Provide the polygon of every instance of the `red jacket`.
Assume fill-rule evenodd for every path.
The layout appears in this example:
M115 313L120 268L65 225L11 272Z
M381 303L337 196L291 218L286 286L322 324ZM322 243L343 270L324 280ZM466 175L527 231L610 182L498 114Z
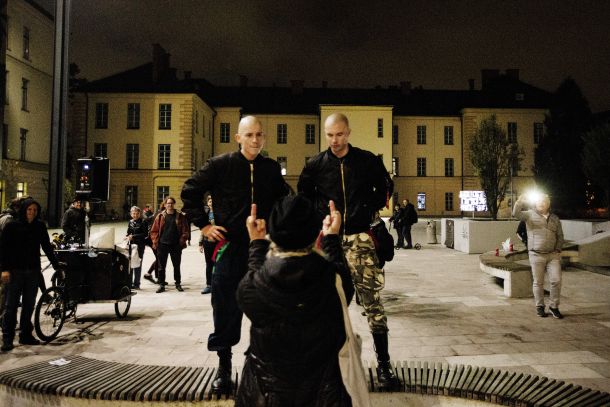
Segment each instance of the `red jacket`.
M187 248L187 242L190 237L190 229L188 221L185 215L179 211L175 211L176 217L176 224L179 235L179 243L181 248ZM152 244L152 248L156 250L158 246L159 241L165 222L166 211L164 210L156 216L149 234Z

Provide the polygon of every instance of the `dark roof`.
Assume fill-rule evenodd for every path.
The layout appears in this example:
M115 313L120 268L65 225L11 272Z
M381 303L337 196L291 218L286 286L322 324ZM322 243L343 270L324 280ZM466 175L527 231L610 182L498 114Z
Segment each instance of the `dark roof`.
M319 114L319 105L346 105L393 106L395 115L436 116L459 115L463 108L548 108L550 93L505 75L501 75L490 80L482 90L432 90L419 88L403 89L397 87L368 89L360 88L309 88L295 89L288 87L218 87L203 79L176 79L175 70L170 69L160 81L152 82L153 64L149 63L87 84L80 90L93 93L196 93L212 107L240 107L245 114Z
M42 14L52 21L54 21L54 15L52 14L47 10L33 0L25 0L26 3L30 5Z

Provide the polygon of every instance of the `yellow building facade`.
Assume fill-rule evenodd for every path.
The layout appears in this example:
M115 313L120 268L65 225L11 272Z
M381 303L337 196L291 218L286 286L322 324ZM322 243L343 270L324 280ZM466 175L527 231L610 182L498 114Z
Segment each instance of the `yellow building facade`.
M0 203L4 208L9 200L16 196L31 195L45 207L48 193L48 172L51 120L54 25L52 18L47 12L24 0L9 0L7 4L7 21L8 27L6 61L6 94L3 138L1 142L0 177Z

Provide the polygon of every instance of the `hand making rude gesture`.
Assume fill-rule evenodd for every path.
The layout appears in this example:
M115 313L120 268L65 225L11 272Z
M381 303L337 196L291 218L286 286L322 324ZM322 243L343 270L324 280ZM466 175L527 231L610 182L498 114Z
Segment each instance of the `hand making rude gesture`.
M331 199L329 202L329 208L330 214L325 217L322 224L322 232L324 236L331 234L339 234L340 229L341 225L341 214L336 208L334 203Z
M250 239L251 240L265 239L267 233L266 228L265 219L256 219L257 211L256 204L251 204L251 212L250 216L246 219L246 225Z

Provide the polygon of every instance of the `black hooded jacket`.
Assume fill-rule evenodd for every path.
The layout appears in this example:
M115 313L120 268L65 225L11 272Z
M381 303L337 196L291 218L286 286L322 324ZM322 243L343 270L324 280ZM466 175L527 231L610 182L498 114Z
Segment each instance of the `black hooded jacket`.
M0 242L0 270L13 272L26 269L29 270L41 270L40 251L41 247L55 268L58 264L49 237L46 225L39 218L40 210L40 206L34 199L25 199L19 210L17 220L9 223L5 226ZM26 213L28 206L34 204L38 206L38 215L30 224L27 220Z
M350 405L336 400L345 400L346 393L341 381L338 366L338 353L346 339L341 305L335 286L336 273L341 276L347 301L351 300L354 290L348 267L343 256L339 236L330 235L323 238L323 248L329 259L315 253L287 258L273 257L265 258L269 243L263 240L254 240L250 246L249 271L241 281L237 291L237 299L239 306L252 322L250 336L249 360L242 376L237 406L292 405L296 406L325 405ZM290 403L274 399L276 403L264 402L266 390L275 393L275 398L285 397ZM312 400L322 400L322 404L315 404Z
M204 208L204 195L209 192L213 196L214 204L214 220L216 225L225 227L228 232L224 235L228 240L244 242L248 242L248 236L245 222L250 213L251 203L257 204L257 218L267 220L273 205L278 199L288 194L289 190L281 174L281 167L275 160L258 155L254 160L250 161L239 151L210 158L203 167L184 183L181 195L184 205L182 210L187 216L188 220L201 229L210 223Z
M348 153L340 159L328 149L309 160L303 170L298 183L298 192L302 193L314 203L320 222L328 213L328 201L333 200L337 209L343 214L343 226L345 234L354 234L367 231L374 217L375 212L384 207L393 190L393 183L380 158L368 151L349 145Z

